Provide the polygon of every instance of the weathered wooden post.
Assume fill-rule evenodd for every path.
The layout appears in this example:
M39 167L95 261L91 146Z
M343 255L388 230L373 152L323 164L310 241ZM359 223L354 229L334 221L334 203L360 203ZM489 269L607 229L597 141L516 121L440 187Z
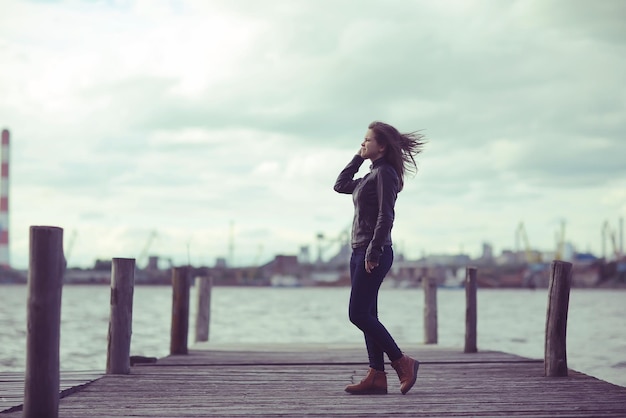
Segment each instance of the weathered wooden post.
M209 340L210 318L211 308L212 276L196 278L197 300L197 312L195 326L195 342L205 342Z
M571 282L572 264L567 262L554 260L551 265L548 294L549 298L547 311L545 345L545 352L544 365L546 377L563 377L568 375L568 371L566 349L566 338L569 297Z
M130 350L132 330L132 319L134 284L135 259L117 258L113 258L112 262L110 308L110 315L108 337L106 372L108 374L130 374Z
M477 269L474 267L467 267L466 270L465 289L466 299L466 313L465 342L464 353L477 353Z
M62 290L65 265L63 250L63 230L57 227L45 226L30 226L30 252L28 276L26 370L25 378L23 416L27 418L44 417L58 418L60 379L60 362L59 357Z
M428 274L423 277L423 285L425 298L424 313L425 344L437 344L438 340L437 304L437 280L430 274Z
M188 276L188 267L177 267L172 269L172 277L173 297L172 312L171 333L170 354L188 354L188 348L189 309L190 291Z

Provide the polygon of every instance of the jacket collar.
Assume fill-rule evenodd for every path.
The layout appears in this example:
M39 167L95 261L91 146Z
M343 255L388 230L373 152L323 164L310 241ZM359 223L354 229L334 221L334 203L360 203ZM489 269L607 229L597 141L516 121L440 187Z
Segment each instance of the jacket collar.
M384 157L381 157L373 162L370 166L370 170L374 168L378 167L384 164L385 164L386 161Z

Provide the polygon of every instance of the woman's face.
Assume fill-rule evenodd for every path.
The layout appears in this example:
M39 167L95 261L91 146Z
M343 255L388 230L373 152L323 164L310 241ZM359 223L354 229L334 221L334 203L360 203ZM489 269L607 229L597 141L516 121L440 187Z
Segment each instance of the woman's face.
M360 156L365 159L370 159L372 162L379 158L383 156L384 152L384 147L381 147L375 138L373 130L368 129L365 136L364 140L361 145Z

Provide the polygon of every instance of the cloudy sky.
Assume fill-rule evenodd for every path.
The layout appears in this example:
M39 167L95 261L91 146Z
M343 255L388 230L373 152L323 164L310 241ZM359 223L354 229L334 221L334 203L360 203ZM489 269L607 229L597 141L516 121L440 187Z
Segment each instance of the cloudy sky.
M430 142L418 160L419 174L409 178L398 200L393 236L396 247L410 258L443 253L480 254L483 242L492 243L496 252L515 247L515 229L524 221L531 246L547 251L555 249L555 235L564 220L567 239L580 251L602 252L601 227L607 219L614 230L626 210L626 2L620 0L423 1L341 0L289 1L265 0L166 0L50 1L3 0L0 16L0 127L11 131L10 233L12 265L19 268L28 266L28 226L51 225L63 227L70 266L91 266L96 258L140 257L154 231L149 253L172 258L175 263L213 265L217 256L227 257L232 236L232 263L242 265L270 259L275 253L296 254L306 244L317 257L317 233L333 239L351 225L352 199L331 190L336 176L356 152L371 120L383 120L403 131L422 130Z

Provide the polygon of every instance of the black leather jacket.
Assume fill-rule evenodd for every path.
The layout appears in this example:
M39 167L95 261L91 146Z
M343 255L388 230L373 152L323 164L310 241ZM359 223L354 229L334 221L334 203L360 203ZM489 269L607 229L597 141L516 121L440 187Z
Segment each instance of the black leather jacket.
M351 243L352 248L367 247L366 254L366 260L378 263L384 246L392 244L391 234L395 213L394 208L399 188L399 177L394 168L383 158L374 161L370 168L370 172L362 178L352 179L358 171L364 160L361 156L355 155L351 162L341 171L335 183L334 190L340 193L352 194L355 208L352 230Z

